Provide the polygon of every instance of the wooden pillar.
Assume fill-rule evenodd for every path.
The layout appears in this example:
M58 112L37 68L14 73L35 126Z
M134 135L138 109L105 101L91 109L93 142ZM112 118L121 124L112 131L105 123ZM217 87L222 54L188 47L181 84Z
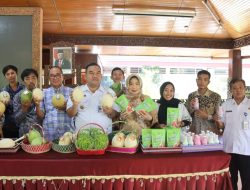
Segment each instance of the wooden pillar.
M241 54L241 50L230 50L229 53L229 79L240 78L242 78L242 63Z

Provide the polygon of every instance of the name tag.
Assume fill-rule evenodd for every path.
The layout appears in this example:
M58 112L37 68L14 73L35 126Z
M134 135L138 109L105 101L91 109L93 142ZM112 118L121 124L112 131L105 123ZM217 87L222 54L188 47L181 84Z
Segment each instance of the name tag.
M243 130L248 130L249 126L249 122L247 121L243 121L243 125L242 126Z
M232 112L232 110L227 110L224 112Z

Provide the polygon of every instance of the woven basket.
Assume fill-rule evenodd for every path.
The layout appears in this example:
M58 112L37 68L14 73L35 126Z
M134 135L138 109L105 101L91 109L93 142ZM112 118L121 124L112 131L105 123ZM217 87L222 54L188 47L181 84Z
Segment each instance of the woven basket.
M105 154L106 148L107 150L108 143L107 141L107 145L104 149L98 150L93 149L89 150L83 150L78 147L76 141L75 142L76 150L77 154L82 155L101 155ZM100 128L103 132L104 134L105 132L101 126L95 123L89 123L85 125L80 128L77 133L77 138L81 131L82 132L84 130L94 127L96 128Z
M131 148L125 147L116 147L112 146L112 140L115 135L119 132L122 132L125 136L129 134L130 133L132 132L128 131L121 130L119 131L113 131L113 132L109 134L109 141L110 141L109 145L107 149L107 151L112 152L120 153L133 154L137 152L139 145L139 137L137 140L138 143L136 147Z
M38 154L47 152L51 149L52 145L51 141L41 145L33 145L29 144L28 139L26 138L22 141L21 145L22 149L26 152L34 154ZM40 131L41 135L44 136L43 134L43 130L41 126L38 124L34 124L30 127L30 131L31 129L35 129L39 131Z
M75 145L72 143L69 145L61 145L57 144L59 143L59 140L57 139L53 141L52 144L52 149L57 152L62 153L72 153L76 151Z

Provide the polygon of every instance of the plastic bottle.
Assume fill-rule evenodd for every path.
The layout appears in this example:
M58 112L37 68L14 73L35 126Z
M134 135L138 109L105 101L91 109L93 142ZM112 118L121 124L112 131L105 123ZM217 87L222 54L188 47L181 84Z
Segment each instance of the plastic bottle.
M195 110L199 110L199 100L196 96L194 104L194 108Z

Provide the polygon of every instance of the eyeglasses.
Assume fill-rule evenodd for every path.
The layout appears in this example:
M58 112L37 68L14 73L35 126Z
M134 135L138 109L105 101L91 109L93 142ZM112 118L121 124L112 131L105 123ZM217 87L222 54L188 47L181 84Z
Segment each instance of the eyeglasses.
M57 74L55 75L49 75L50 78L54 78L59 79L61 76L61 74Z

